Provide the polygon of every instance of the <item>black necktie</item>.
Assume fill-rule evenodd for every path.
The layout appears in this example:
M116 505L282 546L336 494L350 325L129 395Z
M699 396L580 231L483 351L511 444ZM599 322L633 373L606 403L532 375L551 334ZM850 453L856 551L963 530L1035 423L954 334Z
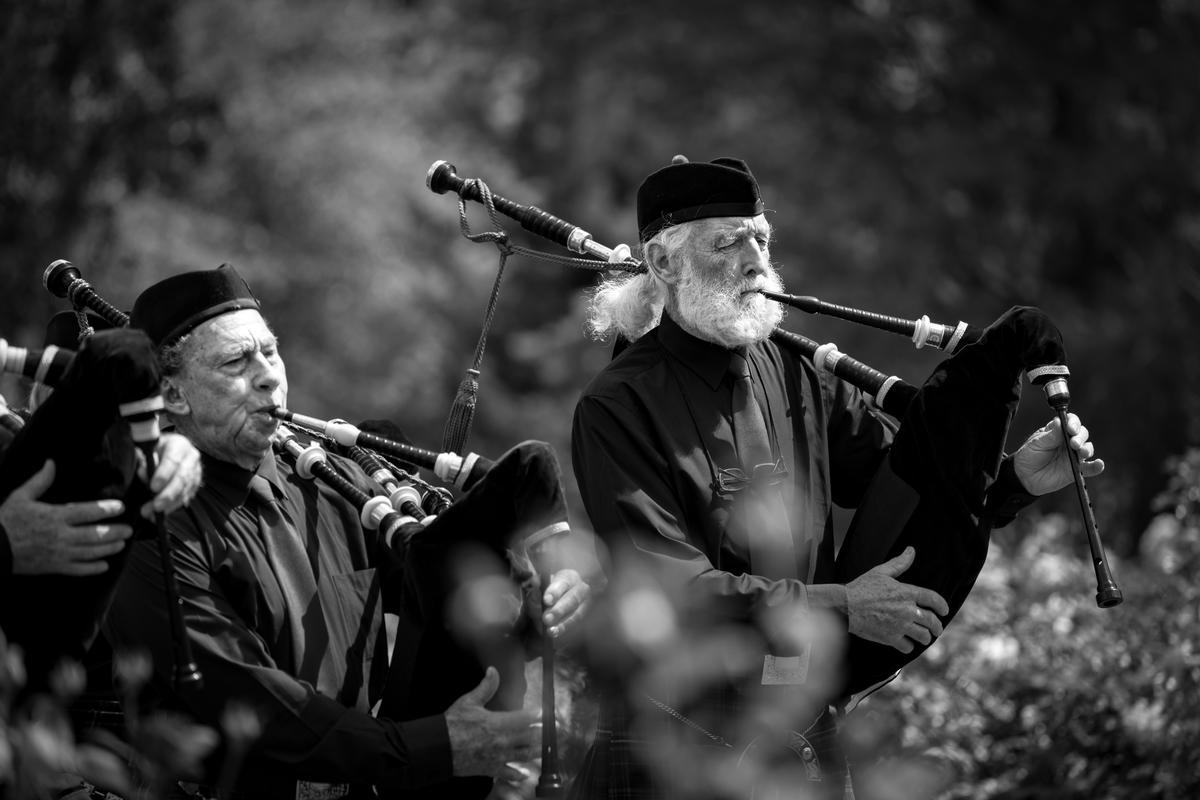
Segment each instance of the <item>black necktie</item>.
M735 440L743 471L749 476L755 472L755 468L763 464L773 465L769 435L761 409L754 396L748 361L741 355L733 352L730 362L730 369L732 385L732 412Z
M748 362L741 354L733 352L730 361L730 377L732 385L732 418L736 447L747 484L734 498L739 505L748 540L751 572L769 578L803 578L797 558L786 507L779 483L787 478L772 477L775 467L767 426L760 406L754 395Z
M258 511L258 521L266 552L284 599L296 671L306 679L318 682L317 671L309 662L319 663L329 638L318 598L318 591L313 569L299 531L269 481L257 473L251 478L248 502Z

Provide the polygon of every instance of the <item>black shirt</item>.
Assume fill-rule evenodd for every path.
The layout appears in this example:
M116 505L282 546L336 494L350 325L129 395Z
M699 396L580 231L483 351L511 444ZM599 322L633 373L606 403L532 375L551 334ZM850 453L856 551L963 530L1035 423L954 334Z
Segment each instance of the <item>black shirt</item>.
M809 549L808 573L800 579L771 580L748 572L748 556L742 543L724 535L729 510L714 490L718 469L737 464L730 414L729 349L691 336L665 313L660 325L628 347L589 383L576 407L572 437L573 465L583 500L595 531L613 547L629 545L650 561L656 574L698 583L705 596L725 599L747 616L763 609L799 601L839 608L845 596L806 584L826 573L833 557L833 505L856 508L898 428L891 418L872 410L861 390L766 340L746 348L753 384L778 454L783 458L792 486L792 531L795 544ZM1021 490L1007 458L988 500L996 524L1004 524L1033 498Z
M189 507L171 514L167 522L187 632L204 680L204 688L177 699L207 724L217 726L226 703L235 697L260 713L266 726L243 775L242 790L257 797L296 796L295 781L418 786L450 778L451 758L446 722L441 715L401 723L370 716L372 666L389 583L377 570L373 531L364 531L354 505L322 483L301 479L284 460L268 455L255 473L205 456L205 483ZM151 541L136 543L105 627L115 649L149 647L160 685L169 692L172 657L158 546ZM354 463L330 456L348 478L367 490L371 485ZM251 486L256 476L265 479L275 502L261 501Z
M832 547L832 504L855 507L892 439L895 424L871 411L859 390L764 341L746 349L752 381L778 454L787 466L794 500L790 519L795 545L809 549L808 574L801 579L770 580L748 572L748 555L743 544L724 535L729 511L713 492L718 470L737 463L730 412L730 385L725 379L731 351L687 334L666 314L661 324L628 348L590 383L576 407L572 440L573 463L583 500L596 531L611 542L631 544L665 574L699 581L708 595L742 599L748 614L753 609L809 600L808 583L817 567L819 547Z

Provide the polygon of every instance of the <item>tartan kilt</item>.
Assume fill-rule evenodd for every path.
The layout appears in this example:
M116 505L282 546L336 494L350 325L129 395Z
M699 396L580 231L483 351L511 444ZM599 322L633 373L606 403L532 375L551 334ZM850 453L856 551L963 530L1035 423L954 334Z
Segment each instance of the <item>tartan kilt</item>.
M629 706L607 701L601 704L595 738L569 790L568 800L741 800L782 797L798 800L852 800L853 796L848 784L846 759L837 740L837 710L830 706L796 732L792 732L788 744L795 767L788 770L791 790L782 793L756 785L751 769L737 774L760 739L749 742L725 741L716 726L699 726L691 719L694 709L688 708L690 725L644 696ZM728 686L706 705L703 720L729 720L750 710L744 696ZM732 767L718 782L711 782L697 792L696 775L722 760ZM682 745L682 758L650 759L652 748L663 748L660 736Z

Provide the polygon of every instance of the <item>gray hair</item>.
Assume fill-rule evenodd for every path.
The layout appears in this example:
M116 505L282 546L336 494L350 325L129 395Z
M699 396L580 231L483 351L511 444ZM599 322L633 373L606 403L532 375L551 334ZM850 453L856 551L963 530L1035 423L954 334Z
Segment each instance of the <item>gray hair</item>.
M667 287L650 269L643 273L618 273L606 276L590 295L587 314L587 331L594 339L605 341L617 333L630 341L638 339L658 324L667 299ZM663 246L669 260L678 258L694 232L695 226L685 223L664 228L641 247L643 259L652 244Z
M190 332L170 343L160 346L157 351L157 357L161 373L165 377L175 375L182 371L184 365L183 352L191 336Z

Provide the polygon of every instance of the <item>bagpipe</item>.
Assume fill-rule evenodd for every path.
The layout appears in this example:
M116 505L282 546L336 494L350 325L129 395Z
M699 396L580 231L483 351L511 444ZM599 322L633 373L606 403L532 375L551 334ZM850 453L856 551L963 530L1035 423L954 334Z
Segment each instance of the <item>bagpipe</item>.
M984 505L1003 456L1005 440L1020 397L1022 374L1042 390L1065 433L1069 400L1065 354L1060 334L1044 313L1035 308L1014 307L981 332L977 339L941 363L920 388L885 375L836 351L791 333L776 331L772 339L779 345L812 359L815 364L863 390L881 409L901 421L894 441L855 511L834 565L833 581L844 584L912 546L916 549L915 561L899 580L935 590L946 599L950 612L940 620L947 625L964 603L986 559L992 526ZM909 653L851 636L846 659L846 694L868 690L919 656L928 646L917 643ZM1076 453L1066 441L1095 569L1097 605L1106 609L1123 601L1105 557Z
M823 314L909 336L917 347L931 346L951 354L919 388L841 354L833 344L822 345L780 328L771 335L774 342L862 390L901 424L892 445L855 513L834 566L835 580L844 583L898 554L909 544L916 547L916 560L900 579L940 592L950 605L950 618L960 608L981 570L991 533L983 504L997 473L1009 427L1020 395L1022 373L1039 388L1060 422L1096 576L1096 604L1105 609L1123 602L1105 555L1076 452L1067 445L1066 426L1070 397L1065 352L1060 333L1046 315L1036 308L1016 307L985 328L934 323L926 315L915 321L827 303L818 299L763 291L768 298L814 314ZM462 204L471 199L520 222L524 228L596 260L597 264L636 273L646 269L623 244L613 249L596 244L587 232L533 206L521 205L489 191L479 179L458 177L454 165L439 160L428 170L427 185L434 192L456 191ZM859 692L885 679L924 650L921 646L909 654L851 637L847 693Z
M456 624L456 599L493 578L514 579L538 589L534 607L541 612L540 598L558 561L556 540L570 531L557 458L547 443L522 441L494 461L472 453L466 456L429 450L364 430L340 420L323 420L278 408L272 413L285 423L276 434L275 449L294 463L300 477L322 479L360 510L365 529L379 531L378 544L399 568L398 629L379 715L405 721L443 712L452 702L479 683L488 664L497 665L502 683L492 707L521 708L525 692L524 648L512 638L512 620L500 619L476 626ZM543 677L542 773L537 796L557 796L563 784L558 770L553 678L555 655L552 639L540 636ZM462 492L452 503L438 505L437 514L427 514L421 493L404 478L399 478L380 456L393 456L430 471ZM340 450L363 468L384 494L370 494L354 485L329 464L320 441L302 444L286 425L327 440L329 450ZM430 797L483 797L491 786L489 779L467 778L427 790Z
M0 344L5 369L23 374L55 389L15 436L0 464L0 497L6 497L52 459L57 467L53 484L38 500L53 504L100 499L122 499L127 511L115 521L131 525L138 537L154 535L137 510L152 497L146 483L155 470L155 450L159 437L157 414L162 407L157 364L152 344L142 331L123 329L102 332L88 338L77 352L54 347L34 351ZM5 584L0 624L11 639L25 645L29 674L43 676L62 658L82 662L98 632L130 548L108 558L106 571L94 576L15 575ZM145 466L145 481L138 478L138 451ZM189 660L180 662L186 673Z
M20 438L14 441L0 467L0 497L5 495L35 472L48 457L56 462L56 476L52 486L40 499L44 502L57 503L108 498L123 499L127 511L116 521L131 525L135 538L157 538L165 576L165 600L169 609L174 656L173 673L176 686L182 690L203 681L183 629L182 612L162 513L156 511L151 522L141 517L138 509L153 497L148 485L157 467L158 416L163 407L155 347L143 332L128 328L129 317L99 295L68 260L56 260L43 271L42 283L51 293L71 300L81 328L77 352L51 345L41 349L15 348L0 340L0 360L5 368L55 390L34 413ZM5 620L44 653L47 666L64 657L82 661L98 632L128 554L128 547L109 559L106 572L89 578L52 575L20 577L12 585L13 597L39 598L32 606L40 610L17 621ZM95 311L113 329L96 332L86 319L85 308ZM138 456L144 471L144 480L138 477Z

